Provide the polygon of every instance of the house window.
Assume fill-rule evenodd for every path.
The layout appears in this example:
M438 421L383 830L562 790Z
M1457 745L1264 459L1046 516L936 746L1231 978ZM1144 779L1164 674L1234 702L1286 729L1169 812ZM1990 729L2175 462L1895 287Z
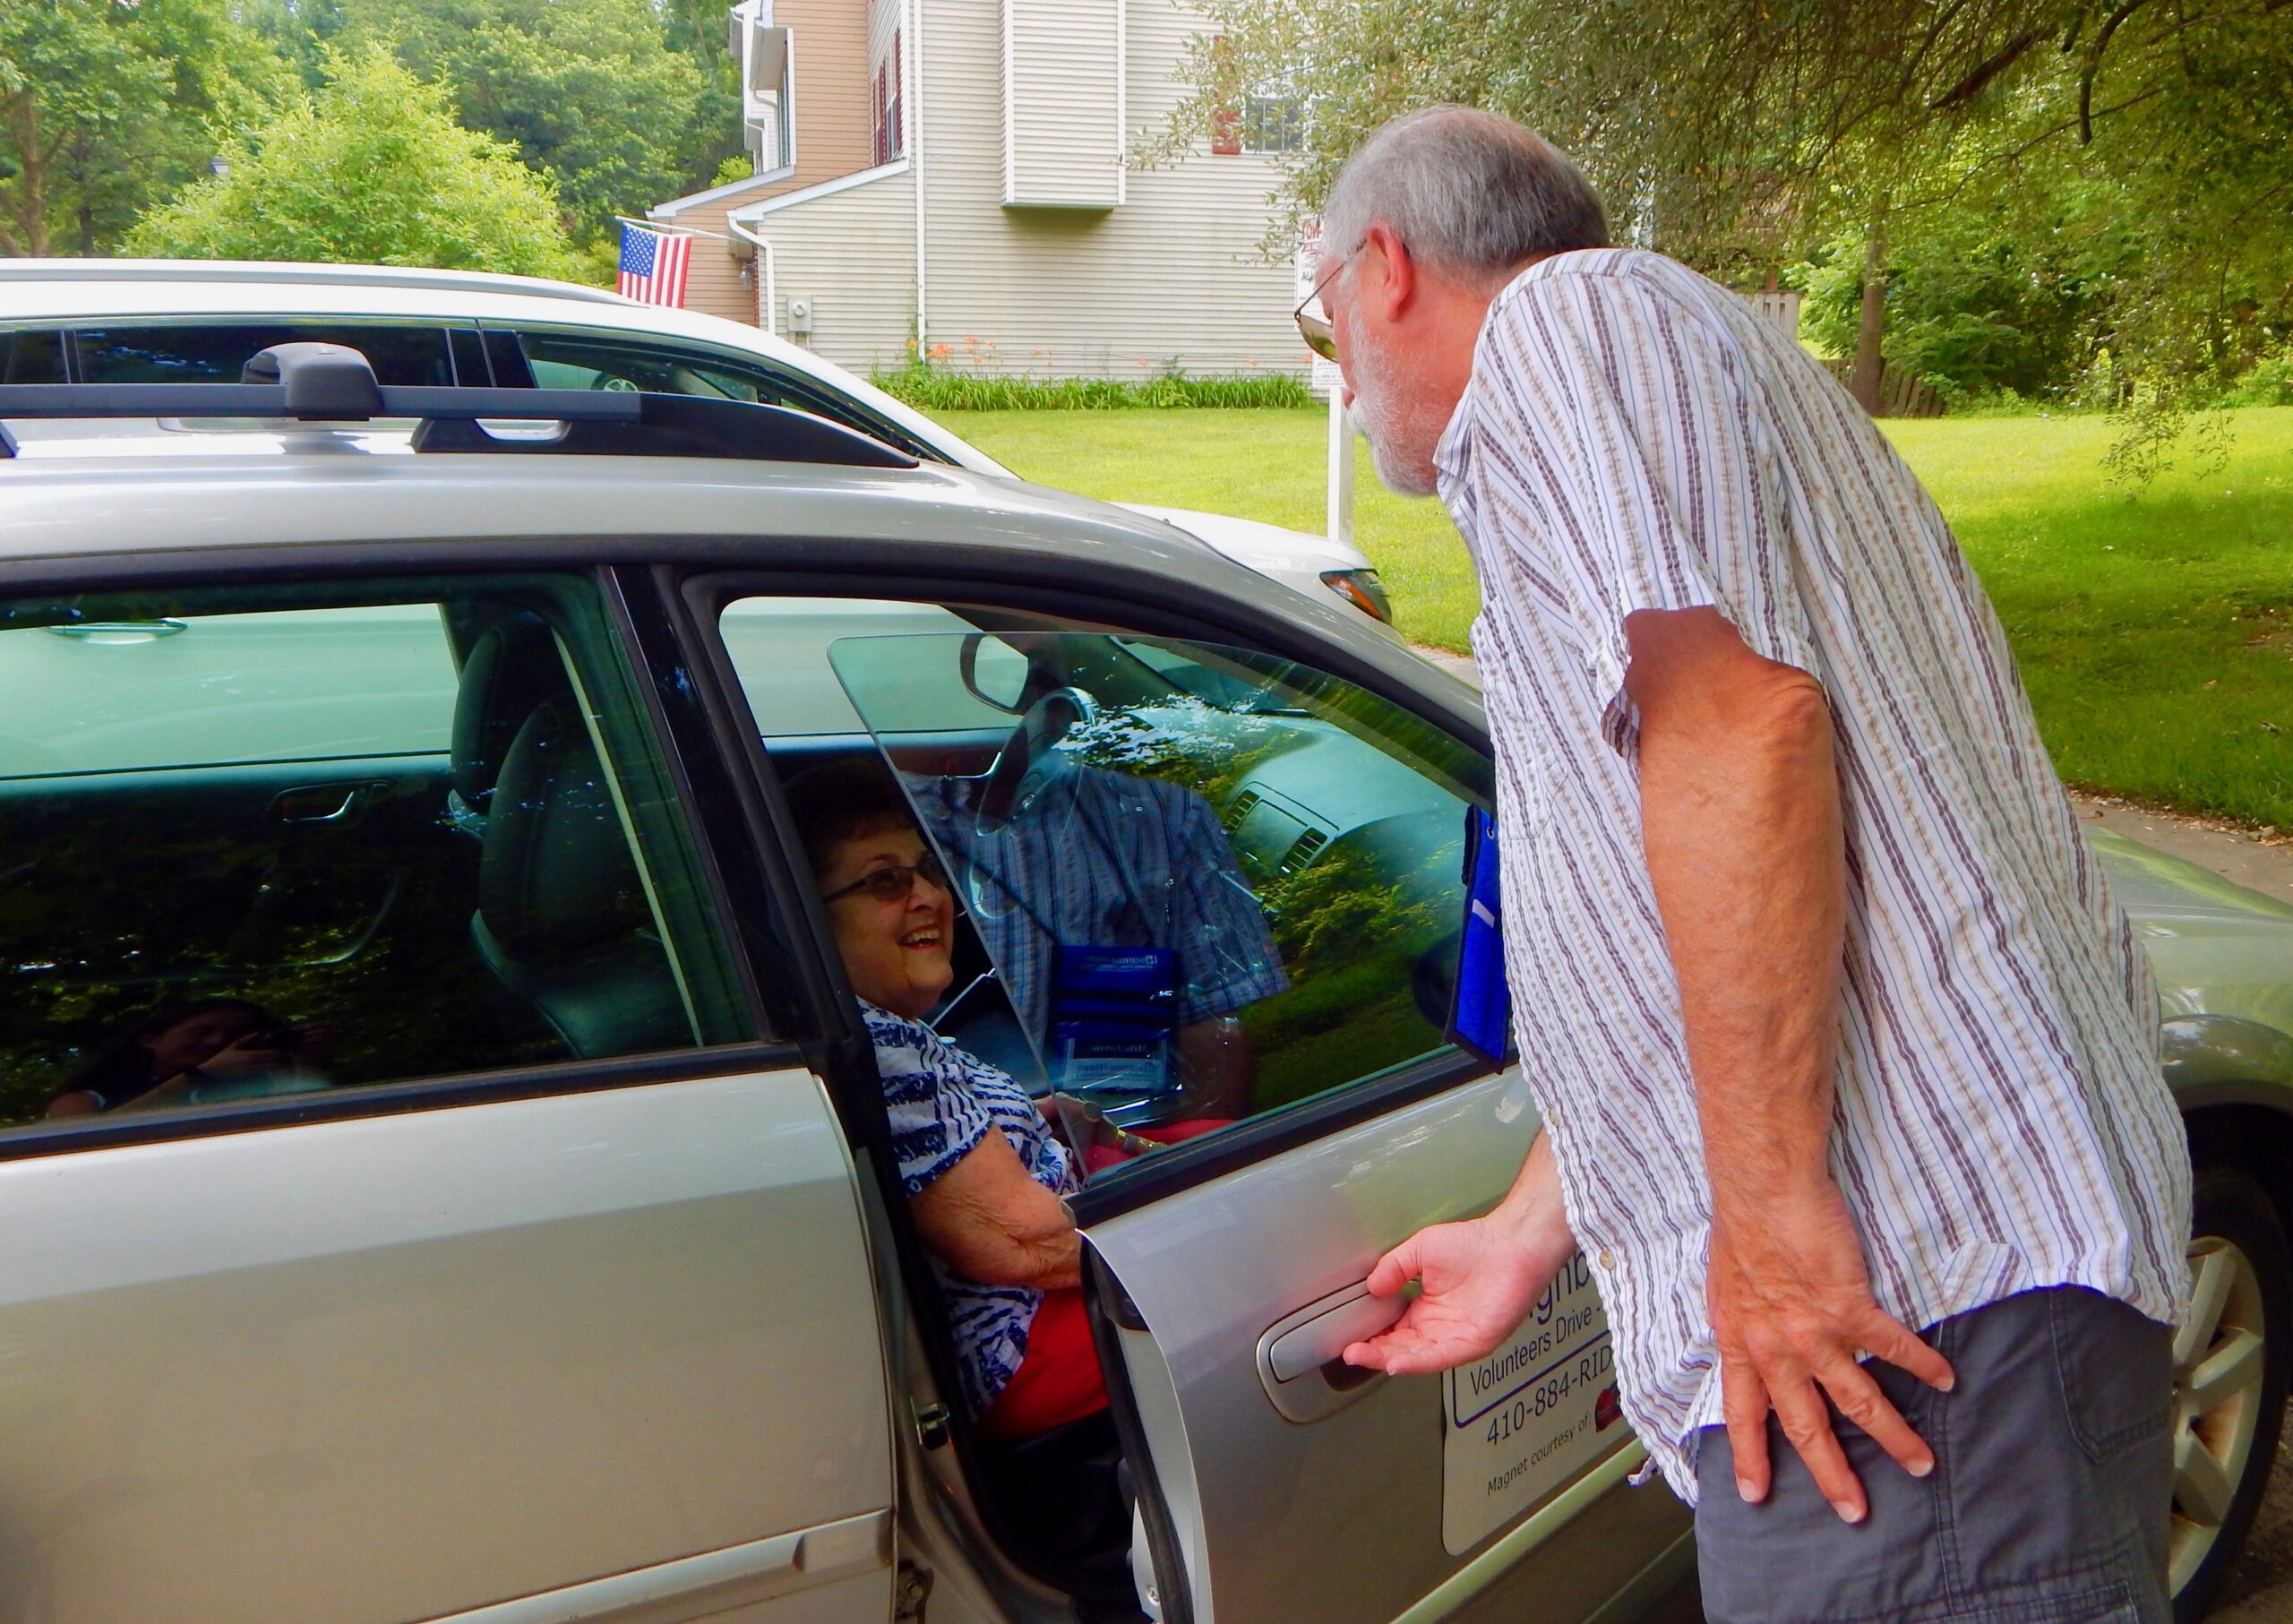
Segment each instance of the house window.
M1293 97L1252 95L1245 99L1241 122L1241 150L1252 153L1284 153L1302 150L1305 134L1305 110L1302 99Z
M901 33L894 30L889 57L875 69L873 90L873 157L877 164L888 163L904 155L904 109Z

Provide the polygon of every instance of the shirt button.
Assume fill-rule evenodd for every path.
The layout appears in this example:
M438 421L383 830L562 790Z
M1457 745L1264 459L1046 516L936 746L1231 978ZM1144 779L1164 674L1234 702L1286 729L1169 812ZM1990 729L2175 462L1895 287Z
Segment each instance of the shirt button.
M1601 1267L1604 1271L1612 1271L1615 1267L1615 1261L1611 1252L1606 1249L1599 1252L1598 1260Z

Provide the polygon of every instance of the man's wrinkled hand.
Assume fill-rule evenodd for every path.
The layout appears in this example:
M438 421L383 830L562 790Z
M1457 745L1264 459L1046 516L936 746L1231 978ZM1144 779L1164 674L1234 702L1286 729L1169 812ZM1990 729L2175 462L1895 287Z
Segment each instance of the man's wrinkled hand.
M1947 1392L1954 1380L1949 1362L1875 1302L1856 1226L1839 1191L1829 1181L1795 1199L1764 1202L1739 1218L1714 1217L1707 1289L1709 1310L1722 1361L1723 1406L1739 1491L1748 1502L1765 1499L1772 1482L1765 1422L1769 1410L1839 1516L1853 1524L1868 1515L1868 1499L1834 1434L1827 1401L1916 1477L1932 1473L1935 1456L1890 1402L1857 1356L1868 1353Z
M1381 1258L1367 1276L1372 1296L1392 1296L1416 1280L1423 1289L1396 1324L1378 1336L1346 1345L1342 1356L1348 1363L1396 1374L1438 1371L1464 1364L1490 1353L1516 1328L1551 1281L1568 1250L1524 1244L1518 1231L1492 1216L1428 1226Z

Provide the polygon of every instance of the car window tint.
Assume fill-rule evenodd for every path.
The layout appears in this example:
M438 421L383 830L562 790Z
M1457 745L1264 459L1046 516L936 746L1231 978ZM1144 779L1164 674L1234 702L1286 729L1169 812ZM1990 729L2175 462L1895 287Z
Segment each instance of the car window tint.
M727 392L684 364L675 352L661 348L547 332L529 332L520 335L537 387L624 391L722 397Z
M55 384L69 382L64 361L62 332L52 331L24 331L0 335L0 383Z
M361 589L329 587L16 601L0 611L0 841L7 954L0 961L0 1122L26 1123L56 1113L169 1108L682 1047L754 1036L638 685L588 579L538 576Z
M288 342L320 341L356 348L366 356L382 386L451 387L458 381L447 331L442 326L301 321L268 322L116 323L76 331L78 381L90 383L239 382L245 362L264 348ZM485 383L485 377L460 379L463 383Z
M953 879L963 917L941 1032L1029 1082L1151 1139L1157 1126L1199 1125L1272 1111L1441 1053L1466 898L1462 870L1466 812L1487 795L1485 757L1373 693L1307 666L1226 646L1091 632L989 632L951 611L910 605L749 598L729 606L721 624L767 749L785 777L865 754L888 760ZM830 684L870 730L870 742L800 725L835 713ZM949 614L963 630L929 630L924 614Z
M752 361L635 339L529 330L519 335L537 385L548 388L632 390L736 400L803 410L926 460L945 462L945 454L911 437L896 425L827 384L761 360Z

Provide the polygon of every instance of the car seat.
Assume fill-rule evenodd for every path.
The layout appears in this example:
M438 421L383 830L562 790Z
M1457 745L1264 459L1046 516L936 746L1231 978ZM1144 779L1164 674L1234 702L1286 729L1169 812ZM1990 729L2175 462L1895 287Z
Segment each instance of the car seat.
M694 1037L667 954L657 934L630 844L600 758L571 698L545 701L526 717L504 753L486 804L474 937L482 959L502 984L528 1001L579 1057L604 1056L690 1046Z
M508 752L527 718L547 701L572 700L572 688L551 629L537 616L520 614L487 626L474 636L462 659L451 741L450 818L456 828L482 837L486 813Z

